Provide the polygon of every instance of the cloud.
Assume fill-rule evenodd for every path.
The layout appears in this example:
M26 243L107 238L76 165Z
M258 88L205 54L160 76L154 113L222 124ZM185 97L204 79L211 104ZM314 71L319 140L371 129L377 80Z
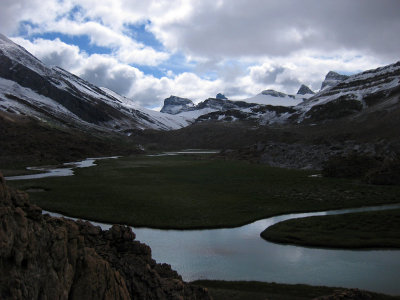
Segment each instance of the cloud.
M353 0L323 1L308 0L300 1L293 0L251 1L246 0L224 1L205 0L192 2L193 8L192 13L186 16L185 20L171 20L157 19L152 23L150 28L167 47L174 49L184 49L188 53L195 56L212 57L281 56L288 55L297 51L307 49L326 51L337 49L357 50L370 53L392 59L398 56L400 21L397 14L400 10L400 2L396 0Z
M203 100L216 94L224 84L219 80L209 80L200 78L197 74L187 72L177 75L170 73L168 77L157 78L151 75L147 75L135 67L120 62L117 58L110 55L88 54L82 51L76 46L69 45L57 39L53 40L36 39L32 42L22 38L13 38L14 42L20 44L46 64L59 66L69 71L98 86L104 86L120 94L130 98L139 105L152 108L161 106L164 99L172 94L190 98L196 101Z
M3 34L10 35L17 33L21 26L21 22L30 22L36 24L41 24L49 22L61 15L66 13L72 9L70 1L39 0L38 0L2 0L0 14L0 27Z
M104 86L132 98L143 106L152 107L160 106L164 98L172 94L200 101L221 92L233 100L248 97L270 88L294 94L302 82L317 91L326 73L331 70L352 73L399 61L400 33L400 0L343 0L331 1L305 0L234 0L174 0L115 0L111 2L104 0L4 0L0 14L0 29L7 35L15 36L14 41L21 44L47 64L57 65L100 86ZM61 39L53 38L60 33L72 37L87 36L91 44L109 49L107 54L88 54L82 46L67 44ZM159 44L155 49L137 34L135 27L145 31ZM143 72L145 66L159 69L158 76ZM46 39L45 35L51 33L52 39Z
M82 53L78 46L66 44L58 39L52 40L48 40L39 38L31 42L31 41L21 38L13 38L12 40L16 43L24 47L30 52L36 56L49 66L58 66L63 68L67 70L72 70L77 68L87 56L83 51Z

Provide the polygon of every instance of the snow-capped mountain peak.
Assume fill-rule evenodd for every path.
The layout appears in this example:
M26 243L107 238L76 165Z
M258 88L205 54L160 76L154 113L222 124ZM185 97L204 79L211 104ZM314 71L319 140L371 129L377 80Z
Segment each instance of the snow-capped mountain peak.
M133 104L133 101L108 90L102 89L58 67L48 67L22 47L16 44L2 34L0 37L0 110L7 111L12 113L28 115L47 122L54 122L63 126L91 127L105 131L122 131L134 129L144 129L148 128L168 130L180 128L189 124L186 119L180 117L174 118L170 116L150 111Z
M174 115L185 111L189 111L194 105L194 104L190 99L178 97L172 95L164 100L164 104L160 112L169 114Z
M329 71L325 77L325 78L321 85L321 91L325 89L327 87L331 87L344 80L348 78L350 76L344 75L342 75L338 73L333 71Z

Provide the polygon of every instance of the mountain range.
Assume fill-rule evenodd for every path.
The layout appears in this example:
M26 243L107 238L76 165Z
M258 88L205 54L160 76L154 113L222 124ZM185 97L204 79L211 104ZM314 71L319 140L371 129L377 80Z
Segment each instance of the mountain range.
M23 48L0 34L0 119L3 148L10 156L18 145L26 143L25 149L43 154L44 148L49 149L48 142L39 147L36 152L32 150L50 131L56 140L66 142L70 139L69 149L78 149L77 153L82 151L83 144L88 144L86 137L99 139L96 148L104 149L101 139L107 137L122 139L130 145L135 145L141 142L158 144L168 138L168 142L178 137L189 140L208 140L205 144L214 147L221 145L208 135L230 123L237 130L245 124L262 132L281 126L286 126L288 131L294 133L300 127L309 132L314 125L334 133L339 126L346 126L346 130L359 127L360 132L378 122L381 125L371 129L371 133L378 132L377 128L392 126L397 123L399 112L400 78L400 62L348 76L331 71L326 76L319 91L315 92L303 84L296 94L292 95L269 89L249 98L237 100L227 99L221 92L215 97L196 103L189 99L173 96L166 98L160 112L147 109L136 105L134 101L103 87L98 87L61 68L47 66ZM194 131L201 124L207 124L207 131L187 137L187 132ZM254 135L254 139L248 142L256 142L259 138ZM120 147L110 147L110 152ZM230 141L236 145L233 137ZM26 134L28 126L30 134Z

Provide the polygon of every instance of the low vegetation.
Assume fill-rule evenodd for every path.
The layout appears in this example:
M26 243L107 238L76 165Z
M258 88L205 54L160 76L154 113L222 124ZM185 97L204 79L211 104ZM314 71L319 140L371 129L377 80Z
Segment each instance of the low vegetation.
M346 293L345 289L341 288L318 286L312 286L301 284L285 284L269 283L249 281L229 281L207 280L201 280L193 282L193 283L207 288L214 300L263 300L267 299L272 300L299 300L314 299L318 297L329 295L339 292L340 293ZM381 294L359 291L355 291L355 293L365 297L359 297L355 299L371 299L379 300L400 299L400 297L395 297ZM345 297L344 296L330 299L353 299L355 298Z
M312 217L288 220L271 226L261 233L262 237L270 241L282 243L286 243L309 246L340 248L400 248L400 209L375 212L367 212L338 215Z
M282 169L240 161L227 161L201 156L178 156L158 157L135 156L111 160L99 161L97 167L76 170L76 176L22 181L12 181L8 183L24 191L34 187L45 192L30 193L32 201L47 210L87 219L100 221L158 228L210 228L239 226L266 217L293 212L315 211L399 202L400 186L377 186L365 184L355 180L331 178L311 178L312 171Z
M386 159L357 154L352 154L347 156L334 156L325 162L322 172L323 175L327 177L348 178L358 178L368 183L382 185L400 185L400 159L398 158Z

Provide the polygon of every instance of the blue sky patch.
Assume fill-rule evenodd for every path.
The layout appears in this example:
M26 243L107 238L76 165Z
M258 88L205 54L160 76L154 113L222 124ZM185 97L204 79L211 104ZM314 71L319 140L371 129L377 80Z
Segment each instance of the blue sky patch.
M98 46L90 42L90 38L86 35L67 35L59 33L49 32L42 34L35 34L26 38L32 41L35 39L40 38L48 40L54 40L58 38L63 42L70 45L75 45L79 47L81 51L85 51L88 54L110 54L112 51L112 49L105 47Z
M165 51L165 49L162 43L156 39L156 38L153 33L152 33L146 29L146 25L147 27L150 22L149 20L147 23L143 24L130 24L125 26L125 28L124 32L133 39L140 43L142 43L147 46L151 47L156 50L159 51Z

